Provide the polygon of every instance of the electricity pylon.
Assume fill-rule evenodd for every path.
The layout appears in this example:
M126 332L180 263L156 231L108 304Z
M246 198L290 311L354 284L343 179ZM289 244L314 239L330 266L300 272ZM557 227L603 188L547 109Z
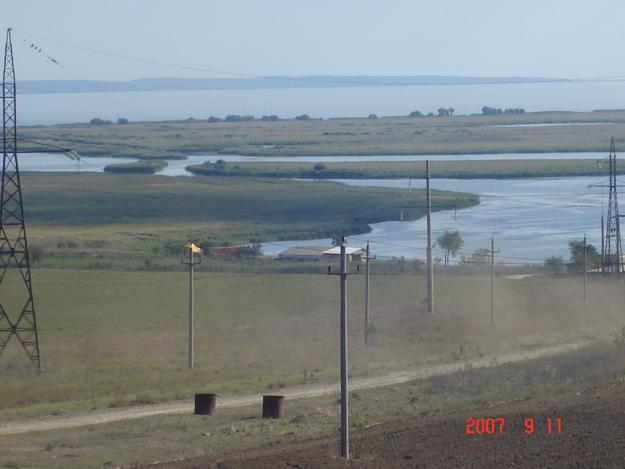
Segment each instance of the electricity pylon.
M605 252L604 261L604 270L607 272L624 273L622 254L622 249L620 229L620 221L617 196L616 167L616 156L614 138L611 141L609 160L609 199L606 226L603 250Z
M13 53L11 38L11 29L7 30L4 61L2 98L3 104L3 164L0 206L0 287L4 286L6 292L8 276L18 277L15 283L22 284L24 288L16 288L11 281L11 302L18 305L14 311L7 311L3 305L7 304L4 291L0 300L0 356L14 335L26 351L35 369L41 372L41 366L37 326L33 294L29 255L17 153L16 89Z

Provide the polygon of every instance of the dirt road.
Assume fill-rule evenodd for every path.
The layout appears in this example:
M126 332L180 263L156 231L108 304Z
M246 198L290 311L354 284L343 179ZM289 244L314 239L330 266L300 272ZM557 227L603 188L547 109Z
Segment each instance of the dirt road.
M193 412L194 404L190 401L184 401L116 409L109 409L64 416L49 417L26 421L4 422L0 424L0 435L7 435L93 425L160 415L189 413ZM560 345L528 351L522 351L445 364L420 367L413 370L401 371L382 376L367 378L354 378L350 380L350 391L392 385L435 376L455 373L467 366L474 368L484 368L509 363L514 363L583 348L591 343L587 341ZM339 383L332 384L315 384L285 388L281 392L287 400L317 397L339 392ZM262 401L262 394L220 398L218 402L219 408L240 407L257 404Z
M349 462L338 457L337 436L331 436L304 441L245 450L223 455L140 466L164 469L218 468L223 469L254 468L343 468L347 467L370 468L390 467L395 468L606 468L624 468L625 457L625 380L614 384L595 386L584 391L505 403L475 411L467 411L416 419L399 423L391 423L353 431L351 443L352 453ZM501 432L466 434L467 418L486 418L491 417L505 419ZM526 425L527 418L534 423ZM548 418L552 423L550 431Z

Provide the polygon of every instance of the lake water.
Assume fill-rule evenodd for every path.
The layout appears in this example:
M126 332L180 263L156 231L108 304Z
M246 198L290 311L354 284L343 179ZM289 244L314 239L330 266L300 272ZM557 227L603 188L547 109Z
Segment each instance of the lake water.
M321 156L267 157L255 157L236 155L219 155L215 154L199 155L190 155L184 160L168 160L168 166L156 174L170 176L193 176L185 168L190 165L202 164L207 161L216 162L219 158L232 163L241 162L281 162L285 161L310 163L321 162L340 162L345 161L356 162L379 161L412 161L419 162L430 160L434 162L439 161L476 161L499 160L516 160L523 159L534 160L557 159L602 159L606 157L606 153L598 152L579 152L563 153L536 153L522 154L518 153L488 154L427 155L389 155ZM21 171L82 172L100 172L109 164L134 162L138 160L129 158L91 157L83 156L80 162L73 161L62 154L56 153L38 153L34 154L21 154L19 158Z
M585 233L590 243L600 248L600 220L603 204L607 197L598 189L588 190L589 185L603 180L596 177L568 177L503 180L481 179L470 180L438 179L433 180L432 188L436 189L477 193L480 197L480 205L460 211L455 214L449 210L433 213L433 237L438 237L446 230L459 231L465 243L460 254L469 255L474 249L490 247L490 237L495 236L496 249L502 249L499 260L510 264L543 262L546 257L557 254L568 260L568 241L572 239L582 240ZM426 233L426 222L424 218L416 221L399 221L400 214L398 210L397 220L374 224L370 233L346 238L349 246L363 246L370 241L372 251L380 258L403 257L411 259L425 259ZM275 255L291 246L331 246L331 239L295 241L264 244L263 249L266 254ZM408 179L400 180L347 180L339 181L351 185L408 188ZM424 187L424 180L412 180L412 187ZM442 251L434 249L435 256L442 256Z
M20 171L68 172L102 172L105 166L111 164L128 163L137 161L136 158L87 157L82 155L80 162L71 160L63 154L57 153L35 153L31 154L20 154L19 159ZM185 168L187 165L200 164L208 160L215 160L215 157L205 156L190 156L185 160L172 160L168 161L168 166L158 174L169 176L193 176Z
M137 161L133 158L89 157L84 157L79 161L75 161L60 153L33 153L29 154L19 154L19 165L20 171L68 172L102 172L108 164L126 163Z
M465 243L461 254L469 254L475 249L489 246L491 236L495 236L497 248L501 249L501 259L508 263L542 262L547 256L558 255L568 258L568 240L581 239L586 233L589 243L600 246L600 219L606 198L601 189L588 189L588 185L605 180L601 177L498 179L433 179L432 188L437 189L475 193L480 195L480 205L456 212L448 211L436 212L433 216L435 238L447 230L459 230ZM380 257L399 257L424 259L425 255L425 219L401 222L399 210L396 221L373 224L371 233L348 238L348 244L362 246L369 240L373 250ZM442 160L455 159L514 159L530 157L541 158L604 158L605 153L561 153L557 154L450 155L428 156L402 155L394 157L402 161L420 161L426 158ZM20 156L20 167L25 171L77 171L78 164L59 154L29 154ZM221 158L231 162L252 160L279 161L286 158L264 158L218 155L194 155L187 160L173 161L161 174L173 176L190 175L184 168L188 165ZM267 243L262 248L267 255L275 255L289 247L302 245L331 246L331 239ZM350 185L404 188L408 190L409 181L405 179L391 180L345 180L337 181ZM85 157L80 164L80 171L102 171L107 164L134 161L129 159ZM365 161L385 159L389 157L364 156L360 157L331 157L333 161ZM319 162L320 157L296 157L289 161ZM424 187L424 180L415 179L410 183L413 188ZM435 250L436 256L443 254Z
M18 97L18 124L23 125L86 122L95 117L112 120L122 117L132 120L158 120L195 118L205 119L212 115L219 117L234 114L259 116L273 114L288 118L305 113L313 117L365 117L371 113L386 116L408 115L411 111L434 112L441 107L454 107L457 114L480 113L483 106L506 108L522 107L528 112L552 110L589 111L596 109L625 108L625 85L618 81L598 82L570 82L476 85L388 86L373 87L229 90L48 94L25 94Z

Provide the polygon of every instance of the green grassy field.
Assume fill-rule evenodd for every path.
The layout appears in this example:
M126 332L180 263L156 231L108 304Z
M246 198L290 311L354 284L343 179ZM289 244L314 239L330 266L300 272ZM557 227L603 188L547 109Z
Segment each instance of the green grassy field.
M205 120L131 123L124 125L97 125L81 124L27 127L19 128L19 135L23 138L73 149L84 155L109 155L151 159L174 158L181 159L191 153L263 155L356 155L482 153L575 151L608 151L610 137L615 136L618 150L624 141L625 129L625 111L603 111L579 113L571 112L531 113L522 115L435 117L427 118L394 117L375 119L336 119L303 121L285 120L275 122L253 121L248 122L210 123ZM541 126L510 127L506 125L557 123L606 123L611 125Z
M377 188L358 188L330 182L318 183L252 178L210 177L197 178L131 175L25 173L22 179L26 212L31 244L38 254L36 260L50 266L73 267L143 267L144 261L157 265L179 255L184 244L189 238L201 242L204 246L247 243L252 239L262 241L324 237L368 232L370 223L398 219L401 205L424 205L424 192ZM434 203L452 202L460 208L476 204L478 200L474 195L435 191ZM425 210L419 209L416 214L423 214Z
M189 166L189 170L198 175L249 176L283 178L342 179L370 179L425 178L425 164L421 162L332 162L322 163L325 169L315 170L316 163L286 162L245 162L229 163L222 169L215 167L214 158L212 162ZM433 178L523 178L606 175L606 164L598 164L596 160L572 160L504 160L482 161L434 161L431 165L431 174ZM625 162L617 161L617 174L625 174Z
M127 174L153 174L163 169L167 166L167 162L163 160L144 160L135 162L122 164L113 164L105 166L104 171L112 173Z
M22 351L14 341L0 360L0 414L5 420L81 409L104 408L188 397L201 391L229 394L251 391L267 391L302 382L304 372L313 372L316 381L337 378L338 284L323 272L317 275L196 274L196 369L186 370L186 346L187 276L182 272L125 272L102 270L34 270L34 280L44 374L32 373ZM589 314L581 312L580 278L557 278L499 279L497 293L497 327L489 328L489 281L483 276L437 276L437 315L424 315L422 303L426 279L419 275L384 275L371 277L373 339L370 347L363 347L363 276L352 275L348 282L350 354L350 373L355 376L372 375L422 364L450 361L466 357L474 357L505 350L524 349L597 336L610 337L621 329L623 290L619 282L599 281L592 283ZM11 276L2 285L3 304L8 311L16 310L15 276Z

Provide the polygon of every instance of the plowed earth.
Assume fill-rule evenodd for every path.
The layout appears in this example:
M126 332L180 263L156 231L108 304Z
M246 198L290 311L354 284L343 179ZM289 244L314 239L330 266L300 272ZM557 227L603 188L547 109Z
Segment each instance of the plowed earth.
M353 431L351 437L351 459L347 462L338 457L338 436L304 441L290 441L283 444L197 459L159 464L160 468L263 468L294 467L298 468L339 467L393 468L398 467L443 468L537 467L544 468L625 468L625 381L616 384L596 386L581 392L505 403L482 409L379 425ZM466 435L466 422L468 417L505 417L503 433ZM524 421L529 418L534 420L534 433L526 434ZM547 418L553 418L552 434L548 432ZM557 433L555 418L561 419L562 431Z

